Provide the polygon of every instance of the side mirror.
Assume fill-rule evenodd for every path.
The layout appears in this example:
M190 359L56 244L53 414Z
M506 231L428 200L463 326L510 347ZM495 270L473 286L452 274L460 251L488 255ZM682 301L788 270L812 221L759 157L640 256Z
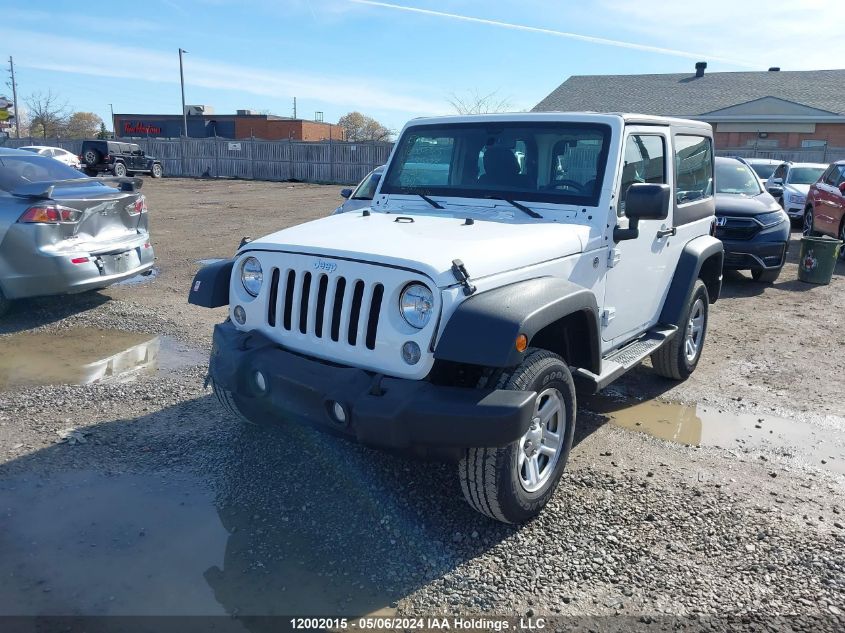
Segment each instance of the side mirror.
M843 194L841 195L845 195L845 180L838 185L838 187L839 191Z
M341 198L342 197L345 199L349 199L352 194L353 190L350 188L345 188L340 191Z
M767 192L773 196L776 197L781 197L783 194L783 188L779 186L771 186L767 188Z
M771 181L771 185L773 186L778 185L782 185L783 183L783 179L781 178L772 178Z
M628 189L625 196L625 214L629 221L629 227L625 230L618 227L614 229L614 241L619 241L637 238L639 234L638 225L640 219L651 219L662 220L668 217L669 208L671 197L671 188L667 184L633 183Z

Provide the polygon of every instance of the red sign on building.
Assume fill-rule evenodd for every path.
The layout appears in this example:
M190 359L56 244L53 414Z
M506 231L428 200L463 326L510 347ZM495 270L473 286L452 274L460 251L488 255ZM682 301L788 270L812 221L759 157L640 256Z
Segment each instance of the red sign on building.
M123 133L126 136L138 136L142 135L146 136L153 135L160 135L162 131L160 127L140 122L130 122L124 122Z

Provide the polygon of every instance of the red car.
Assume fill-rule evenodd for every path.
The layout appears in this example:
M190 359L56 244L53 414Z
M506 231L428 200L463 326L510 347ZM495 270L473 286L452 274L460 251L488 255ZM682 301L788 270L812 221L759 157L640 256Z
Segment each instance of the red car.
M818 234L833 236L845 241L845 159L830 165L817 182L810 187L805 208L803 231L805 235ZM842 255L845 259L845 249L841 249Z

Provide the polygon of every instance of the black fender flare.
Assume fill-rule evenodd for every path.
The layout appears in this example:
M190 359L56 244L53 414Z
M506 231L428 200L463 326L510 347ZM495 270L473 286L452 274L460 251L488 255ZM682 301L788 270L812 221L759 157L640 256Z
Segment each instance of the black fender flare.
M721 289L724 248L722 242L717 238L707 235L703 235L689 241L684 247L678 262L660 317L660 322L664 324L679 325L687 298L695 280L702 276L702 267L709 261L704 280L707 286L710 302L714 303L719 297Z
M229 286L234 263L234 259L229 259L204 266L195 274L189 293L188 302L201 307L214 308L229 305Z
M518 334L525 334L530 342L539 331L565 317L582 312L588 329L590 366L585 368L598 373L600 364L600 340L599 311L594 293L589 289L560 278L541 277L511 284L476 294L463 301L450 317L434 350L434 359L499 368L517 366L526 355L516 349L515 345Z

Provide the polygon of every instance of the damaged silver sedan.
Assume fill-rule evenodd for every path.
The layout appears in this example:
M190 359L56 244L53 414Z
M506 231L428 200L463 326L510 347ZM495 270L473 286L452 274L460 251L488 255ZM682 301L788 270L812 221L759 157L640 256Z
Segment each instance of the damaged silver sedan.
M147 210L144 196L139 193L141 180L129 178L98 179L80 176L78 171L50 158L19 150L0 148L0 317L6 312L15 299L80 292L101 288L139 274L150 274L154 263L154 254L149 235Z

